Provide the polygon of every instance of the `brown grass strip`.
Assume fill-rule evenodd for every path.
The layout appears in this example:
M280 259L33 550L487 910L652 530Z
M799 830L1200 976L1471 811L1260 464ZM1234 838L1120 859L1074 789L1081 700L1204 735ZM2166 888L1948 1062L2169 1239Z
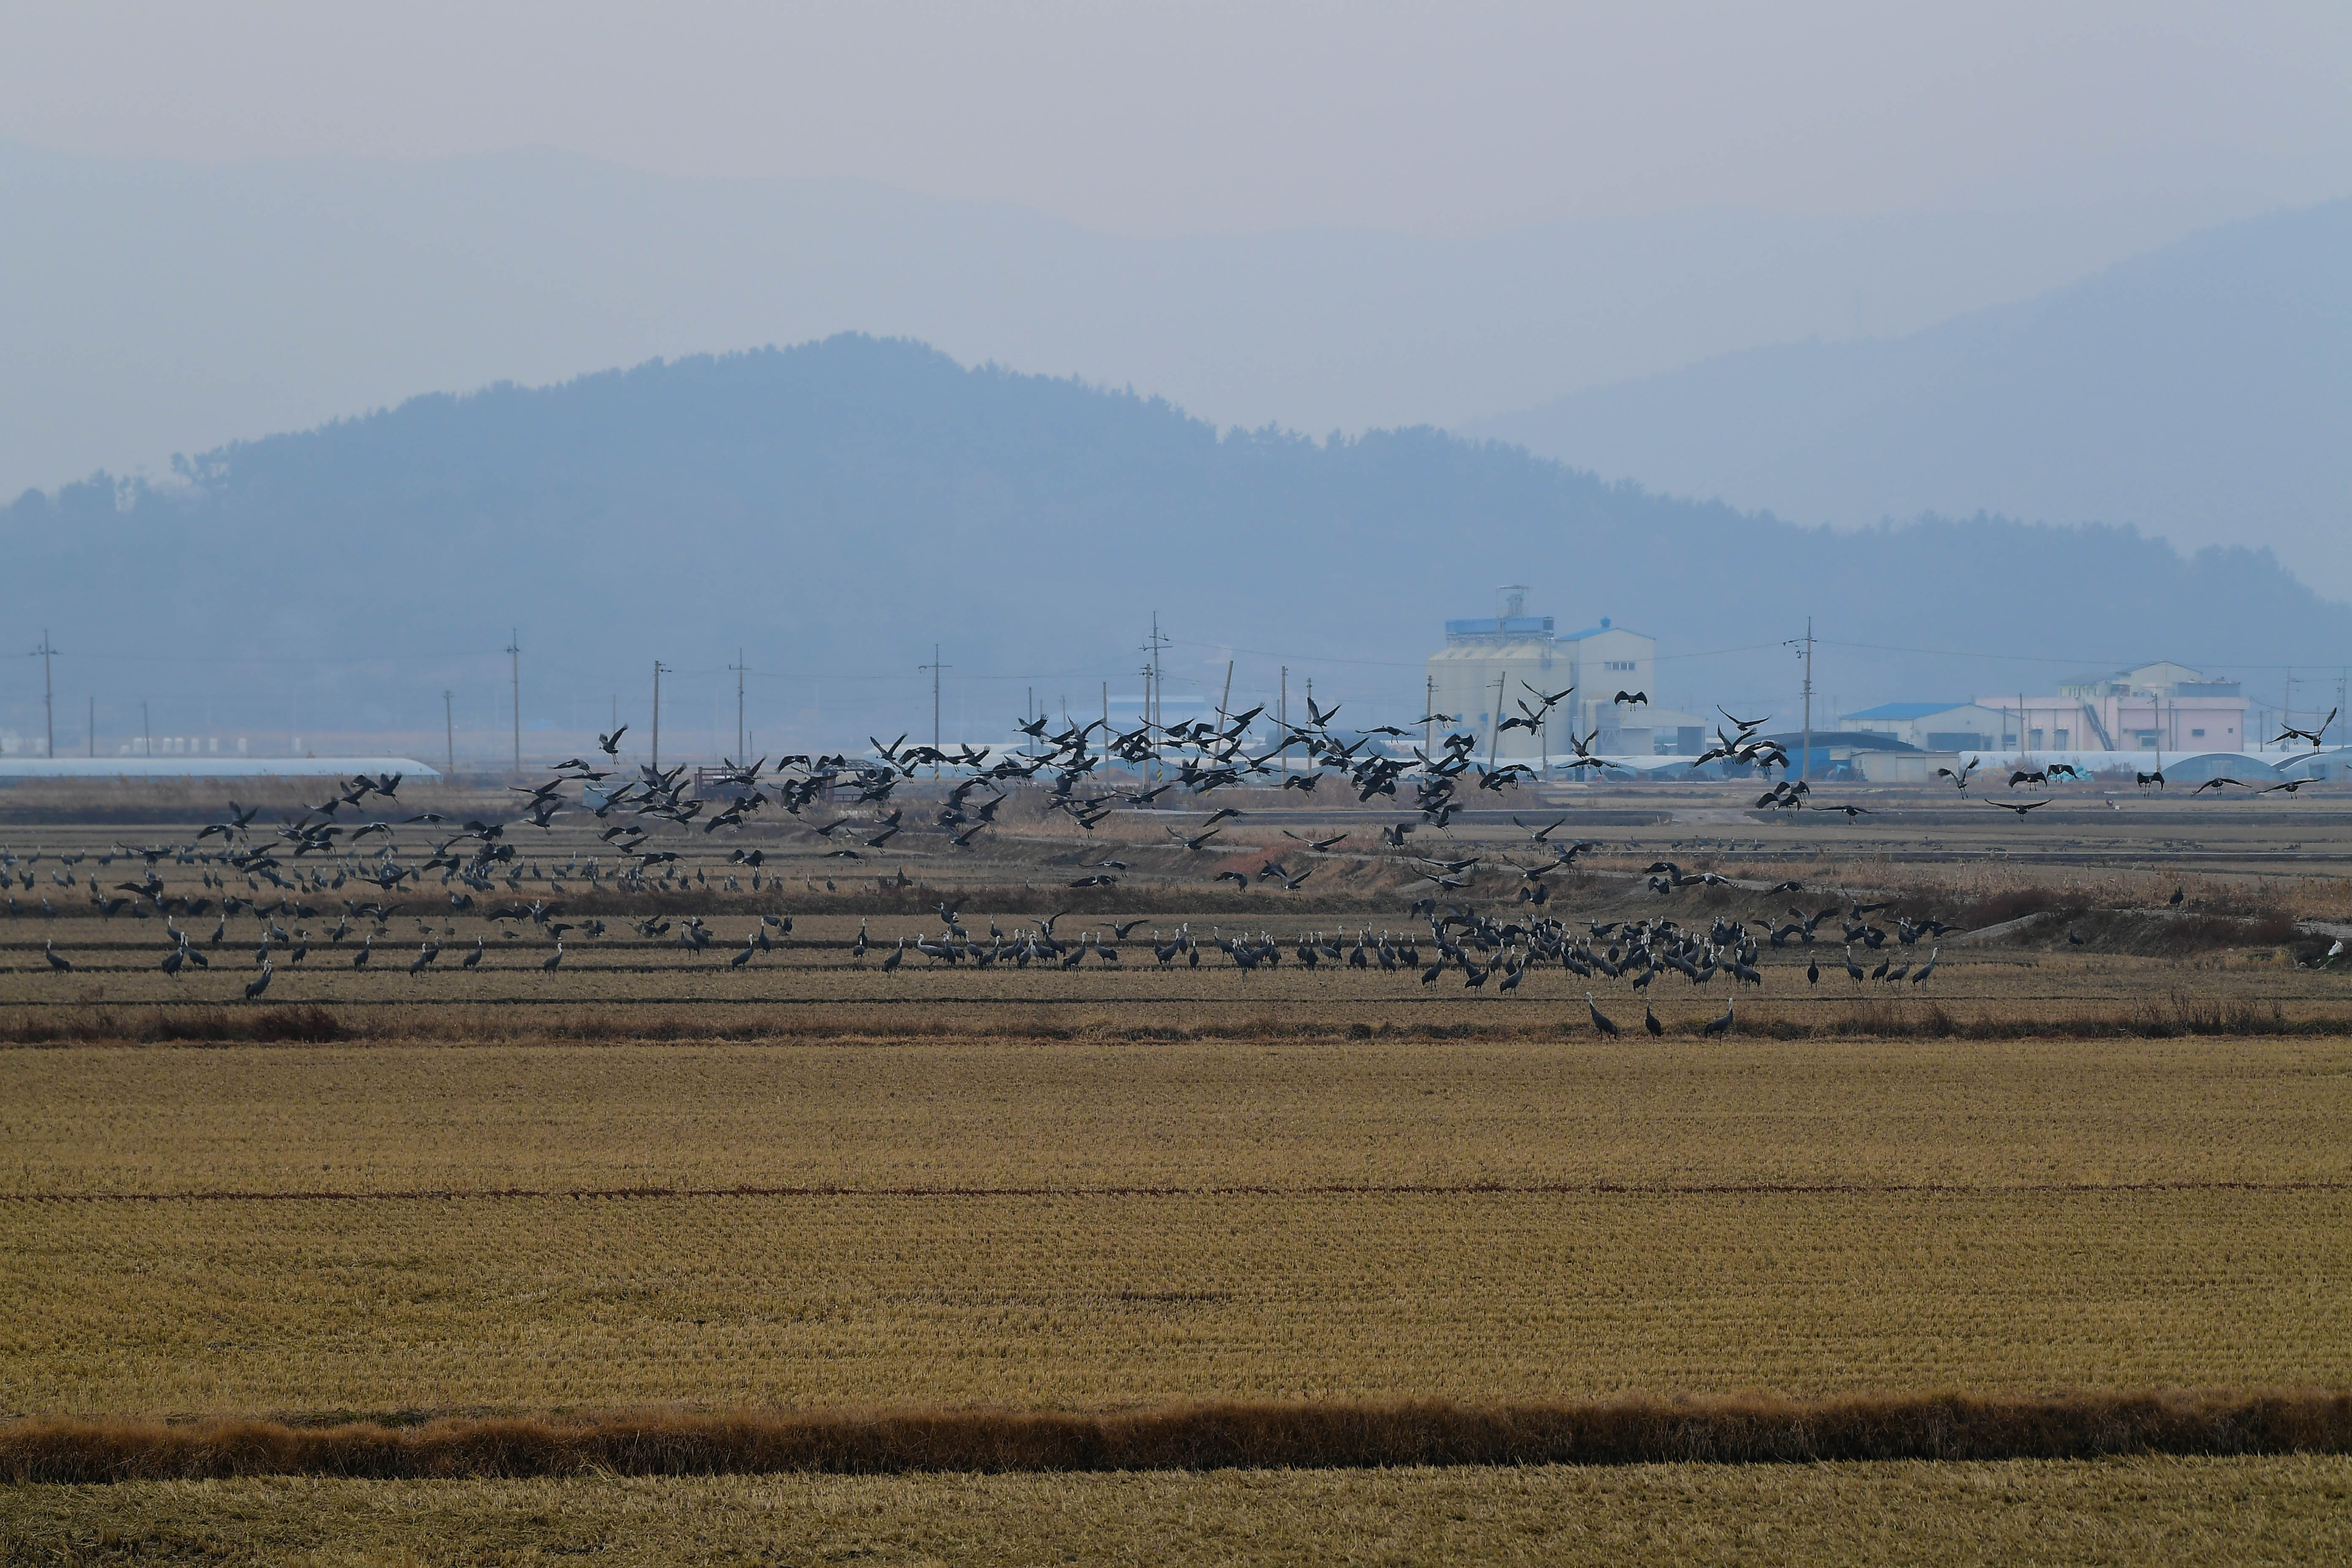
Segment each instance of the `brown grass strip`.
M1851 1397L1806 1403L1761 1398L1470 1407L1437 1401L1392 1404L1213 1404L1118 1414L970 1412L776 1415L639 1414L585 1418L443 1418L404 1427L363 1421L309 1427L260 1419L188 1423L38 1417L0 1426L0 1477L15 1483L76 1483L288 1475L404 1479L808 1472L833 1473L1076 1471L1677 1462L1760 1463L1906 1459L2076 1459L2131 1454L2232 1455L2352 1452L2352 1393L2124 1393L2003 1399L1959 1395Z
M886 1186L816 1185L646 1186L604 1188L510 1188L219 1190L165 1192L46 1191L0 1193L0 1204L326 1203L670 1200L726 1198L791 1199L1020 1199L1417 1196L1650 1196L2122 1194L2207 1192L2289 1193L2352 1191L2352 1182L2316 1180L2261 1181L2224 1179L2097 1183L1756 1183L1717 1184L1549 1183L1377 1184L1150 1185L1132 1184L1048 1186L930 1184Z
M1044 1043L1076 1040L1148 1043L1397 1039L1552 1042L1591 1038L1591 1027L1570 998L1486 999L1492 1011L1477 1020L1413 1021L1413 1015L1460 1006L1456 994L1365 994L1360 1004L1383 1019L1344 1021L1295 995L1255 998L1234 987L1150 995L1151 1024L1136 1022L1134 995L1070 999L1012 994L901 994L706 997L666 994L614 996L627 1012L585 1005L579 995L373 996L337 1011L317 1004L257 1008L116 1004L98 996L24 1000L0 1010L0 1048L299 1047L342 1042L475 1046L816 1041L885 1046L919 1041ZM1757 994L1729 1032L1733 1037L1780 1041L1909 1039L1993 1041L2336 1037L2352 1031L2352 1013L2320 997L2212 997L2187 986L2119 1005L2092 1005L2063 990L1922 994L1834 989L1827 993ZM1692 1038L1702 1018L1697 1014L1667 1026L1675 1039ZM607 979L656 969L603 970ZM1797 964L1772 964L1794 984ZM1694 997L1707 1016L1716 1002Z

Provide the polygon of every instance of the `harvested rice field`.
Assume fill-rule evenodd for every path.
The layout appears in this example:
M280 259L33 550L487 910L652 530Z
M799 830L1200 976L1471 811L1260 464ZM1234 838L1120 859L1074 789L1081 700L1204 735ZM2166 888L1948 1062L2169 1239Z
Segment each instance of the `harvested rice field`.
M8 1296L23 1307L5 1331L0 1394L13 1410L166 1415L687 1407L924 1406L1097 1409L1206 1399L1559 1401L1649 1392L1817 1394L1957 1388L1987 1393L2352 1384L2352 1192L2204 1191L2115 1194L1524 1194L415 1199L37 1206L12 1215Z
M2352 1184L2352 1040L2327 1037L2075 1040L1612 1041L1574 1038L1102 1041L782 1040L551 1045L375 1043L91 1047L0 1051L0 1121L8 1151L0 1199L537 1192L1329 1189L1333 1187L1940 1188L2224 1186L2324 1188Z
M383 1482L308 1478L22 1489L0 1497L15 1561L89 1563L204 1562L281 1564L589 1562L617 1564L824 1563L1681 1563L1755 1565L2125 1563L2211 1567L2340 1562L2352 1545L2352 1460L2338 1457L2163 1458L2067 1462L1491 1468L1044 1475L806 1476Z
M2294 805L2305 862L2266 861L2257 840L2103 812L2115 850L2032 826L2039 860L2000 863L1925 797L1908 836L1891 800L1851 854L1787 823L1613 826L1541 906L1517 895L1527 835L1496 812L1454 823L1447 854L1486 862L1460 952L1432 981L1427 866L1370 849L1292 894L1210 883L1213 861L1108 824L1091 841L1047 822L978 860L887 859L859 884L782 832L751 880L721 838L627 889L584 874L593 836L562 828L490 893L257 879L159 855L144 915L103 902L151 868L114 849L191 835L168 820L8 823L19 911L0 934L0 1449L16 1424L567 1420L648 1412L1143 1413L1213 1405L1580 1407L1614 1401L2132 1397L2171 1391L2352 1391L2352 968L2326 954L2351 907L2352 800ZM492 1475L464 1480L259 1473L86 1487L23 1477L0 1493L8 1561L532 1561L589 1550L606 1562L881 1561L2307 1561L2342 1554L2349 1439L2297 1451L2092 1446L2081 1459L1237 1468L1093 1473ZM1371 820L1277 805L1250 863ZM1665 918L1696 974L1636 963L1625 942ZM1656 856L1725 879L1656 889ZM1066 888L1116 858L1126 884Z

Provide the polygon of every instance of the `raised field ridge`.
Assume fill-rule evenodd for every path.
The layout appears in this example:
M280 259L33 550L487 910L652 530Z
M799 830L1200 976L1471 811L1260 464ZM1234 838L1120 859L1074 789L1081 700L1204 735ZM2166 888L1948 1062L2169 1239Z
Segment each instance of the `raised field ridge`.
M225 1418L184 1424L136 1419L32 1418L0 1426L0 1476L14 1483L72 1483L296 1475L402 1479L773 1473L1051 1472L1540 1464L1795 1463L1835 1460L2085 1458L2122 1455L2257 1455L2352 1452L2352 1392L2103 1392L2037 1397L1858 1396L1804 1402L1759 1397L1474 1406L1450 1403L1209 1403L1116 1413L921 1412L451 1417L310 1424Z

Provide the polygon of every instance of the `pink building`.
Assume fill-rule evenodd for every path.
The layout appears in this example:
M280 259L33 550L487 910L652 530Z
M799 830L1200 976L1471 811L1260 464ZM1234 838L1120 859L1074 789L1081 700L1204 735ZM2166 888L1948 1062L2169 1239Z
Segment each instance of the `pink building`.
M2237 682L2209 679L2199 670L2169 662L2159 663L2061 684L2058 696L1987 695L1977 698L1979 706L2013 715L2022 712L2023 750L2050 752L2157 751L2179 753L2247 750L2251 740L2246 731L2249 704Z

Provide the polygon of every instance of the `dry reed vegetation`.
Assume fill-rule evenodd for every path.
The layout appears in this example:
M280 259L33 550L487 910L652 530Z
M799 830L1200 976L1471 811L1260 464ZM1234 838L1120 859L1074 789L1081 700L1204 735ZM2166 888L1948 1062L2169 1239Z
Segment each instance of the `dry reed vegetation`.
M896 1042L1293 1043L1376 1040L1547 1043L1595 1040L1598 1033L1579 1011L1586 999L1527 994L1499 1005L1452 996L1312 998L1295 993L1244 998L1121 999L1098 994L1055 1001L1002 995L898 1002L773 999L638 1001L595 1005L576 996L404 1007L368 1002L247 1010L211 1007L28 1010L0 1027L0 1047L254 1045L354 1041L385 1045L517 1046L532 1044ZM1779 1000L1736 999L1737 1017L1722 1037L1785 1042L1941 1040L2064 1042L2298 1037L2327 1041L2352 1034L2352 999L2264 996L2263 981L2216 973L2190 985L2158 978L2141 994L2088 999L2069 994L2063 975L2046 980L2051 991L1971 1000L1856 989ZM1668 995L1652 1002L1668 1038L1691 1039L1724 1010L1725 997ZM1643 1003L1615 998L1600 1005L1635 1020Z
M586 1418L445 1418L399 1426L364 1421L310 1426L219 1420L190 1424L52 1419L0 1424L0 1479L18 1485L313 1474L384 1479L627 1475L683 1476L800 1471L855 1475L951 1470L977 1473L1652 1463L1790 1463L1903 1459L2078 1459L2131 1455L2345 1454L2352 1451L2352 1394L2312 1391L2242 1394L2082 1394L2051 1397L1874 1396L1802 1403L1760 1398L1473 1407L1446 1403L1206 1405L1087 1415L982 1411L688 1415L664 1412Z
M779 1476L416 1482L274 1479L225 1482L21 1487L0 1493L0 1529L26 1562L232 1561L273 1568L344 1561L530 1562L582 1556L622 1565L795 1562L1054 1563L1089 1562L1326 1563L1339 1558L1391 1563L1681 1563L1804 1568L1833 1563L2126 1562L2210 1568L2338 1561L2352 1550L2352 1459L2297 1456L2273 1458L2147 1458L2076 1462L1580 1466L1022 1475Z

